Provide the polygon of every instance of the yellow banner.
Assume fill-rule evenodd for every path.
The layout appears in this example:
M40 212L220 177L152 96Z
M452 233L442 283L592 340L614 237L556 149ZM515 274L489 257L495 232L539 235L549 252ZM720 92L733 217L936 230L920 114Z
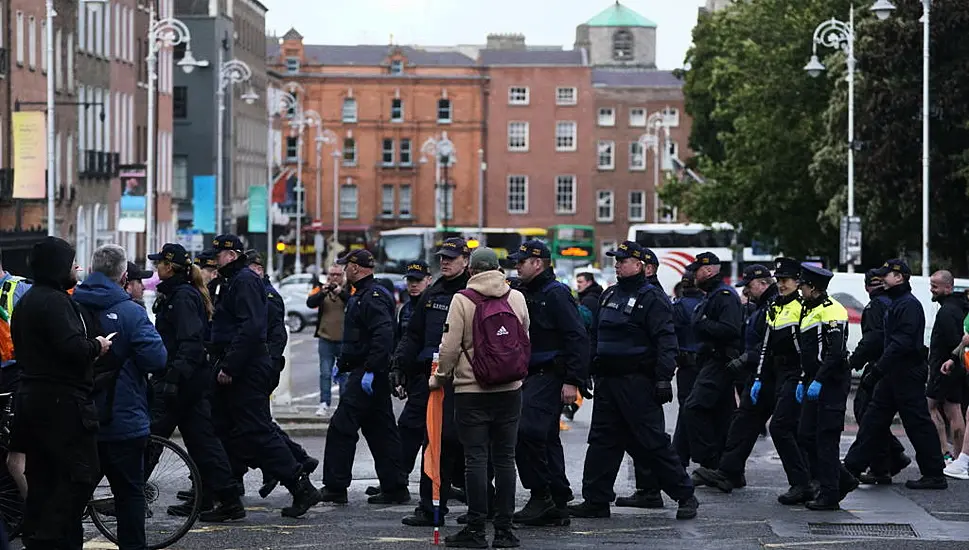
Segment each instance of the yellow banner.
M13 112L12 121L14 179L13 198L24 199L40 199L46 197L46 171L47 153L46 130L46 114L42 112Z

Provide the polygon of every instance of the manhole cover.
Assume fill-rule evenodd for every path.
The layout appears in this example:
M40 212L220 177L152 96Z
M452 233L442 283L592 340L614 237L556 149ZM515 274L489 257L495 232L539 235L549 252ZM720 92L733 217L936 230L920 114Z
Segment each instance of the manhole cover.
M820 535L881 538L918 538L918 534L910 524L872 523L809 523L809 530L812 535Z

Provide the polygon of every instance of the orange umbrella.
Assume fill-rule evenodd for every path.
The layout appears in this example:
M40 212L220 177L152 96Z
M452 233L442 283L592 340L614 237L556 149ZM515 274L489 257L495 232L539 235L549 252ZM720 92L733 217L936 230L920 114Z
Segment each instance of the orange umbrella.
M444 391L442 387L430 391L429 399L426 414L426 422L428 438L428 443L424 452L424 472L432 481L432 499L434 510L434 544L439 545L439 515L441 480L440 471L441 444L443 423L443 409ZM439 357L435 352L432 362L432 376L437 373Z

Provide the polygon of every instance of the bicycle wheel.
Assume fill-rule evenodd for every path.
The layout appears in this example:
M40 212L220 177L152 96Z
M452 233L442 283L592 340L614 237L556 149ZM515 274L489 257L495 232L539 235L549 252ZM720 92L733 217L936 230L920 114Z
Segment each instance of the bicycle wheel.
M198 484L192 483L189 487L193 497L185 503L176 496L189 479L200 480L198 469L185 450L170 440L152 435L146 449L145 461L146 481L145 487L146 507L146 540L148 549L157 550L169 547L179 540L193 527L199 515L201 499ZM111 542L117 544L117 521L114 508L114 500L107 480L102 480L95 492L88 508L92 521L100 532ZM182 507L184 514L174 515L168 512L172 507Z
M24 501L16 483L5 465L6 453L0 453L0 460L4 460L4 464L0 464L0 519L3 523L6 534L9 540L13 540L20 534L24 513Z

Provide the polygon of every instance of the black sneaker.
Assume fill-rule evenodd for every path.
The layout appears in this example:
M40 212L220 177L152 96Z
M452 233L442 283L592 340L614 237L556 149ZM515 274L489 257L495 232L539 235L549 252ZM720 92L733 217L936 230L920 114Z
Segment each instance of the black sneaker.
M692 494L689 498L682 500L678 503L679 505L676 515L676 520L687 520L696 518L699 505L698 499Z
M910 480L906 482L906 488L913 490L944 490L948 488L946 477L924 476L917 480Z
M348 502L347 489L332 489L328 487L323 487L320 491L322 502L328 502L336 504L347 504Z
M693 473L702 479L705 485L716 488L725 493L731 493L734 487L733 481L723 472L719 470L713 470L699 466Z
M571 517L584 518L609 518L611 514L609 503L592 503L585 501L579 504L567 506Z
M659 491L645 491L637 490L634 494L628 497L621 497L616 499L615 504L618 507L630 507L648 509L659 509L664 507L664 502L662 496Z
M819 497L806 503L805 507L810 510L815 511L836 511L841 509L839 502L832 497L819 496Z
M195 490L184 490L176 492L176 499L183 501L189 501L193 499L195 495Z
M483 529L466 526L459 532L454 535L445 537L445 546L456 548L488 548L489 546Z
M783 505L790 506L803 504L813 499L815 495L814 491L810 487L800 486L792 486L787 492L777 497L778 502Z
M368 498L368 503L373 504L387 505L394 504L405 504L411 501L411 494L407 488L402 488L397 490L388 492L381 492Z
M857 478L860 484L871 485L891 485L893 481L891 476L887 474L877 474L873 473L869 470L868 472L860 474Z
M237 496L234 501L228 502L221 502L212 509L201 513L199 517L199 521L203 522L220 523L228 521L245 519L246 515L246 510Z
M373 486L368 486L365 491L366 496L375 496L381 493L381 491L379 487Z
M258 492L261 498L265 499L274 491L279 484L278 480L268 475L263 477L263 483Z
M438 522L435 524L433 513L426 510L419 506L415 510L413 515L402 518L401 522L403 525L417 527L442 527L445 523L444 515L439 515Z
M182 504L170 506L167 509L167 514L174 517L189 517L193 511L194 507L194 501L189 501ZM203 501L200 510L203 513L213 509L214 505L211 501Z
M521 525L541 527L546 526L555 526L562 527L569 526L571 522L569 510L566 506L561 507L554 507L544 513L540 516L533 518L526 518L519 521Z
M518 511L513 514L513 521L521 523L534 521L542 517L549 512L555 510L555 506L549 495L537 495L533 493L522 510Z
M512 530L506 528L502 529L496 528L494 538L492 542L492 548L515 548L520 547L521 544L519 539L515 535Z
M705 480L698 475L695 470L691 475L691 480L695 488L696 487L701 487L706 485Z
M283 517L297 518L303 515L313 506L323 501L323 497L320 491L315 488L310 481L308 475L303 474L299 477L294 487L289 488L293 496L293 501L291 506L282 509L281 513ZM344 490L343 495L345 500L346 494Z

